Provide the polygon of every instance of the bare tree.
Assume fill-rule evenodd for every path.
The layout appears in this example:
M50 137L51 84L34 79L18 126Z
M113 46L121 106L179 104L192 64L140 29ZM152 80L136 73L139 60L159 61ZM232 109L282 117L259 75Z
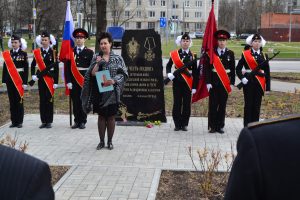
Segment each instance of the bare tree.
M95 50L98 51L99 49L98 40L100 33L105 31L106 30L107 22L106 14L107 0L96 0L96 8L97 12L96 25L97 30L96 33Z
M112 0L108 2L108 8L111 14L113 21L113 25L116 26L121 26L126 22L130 20L135 17L137 6L133 9L126 9L129 7L130 3L130 1L123 1L119 2L118 0Z
M230 31L235 30L235 23L236 13L234 12L236 9L234 4L236 3L234 2L229 2L229 0L224 0L219 2L219 11L218 24L218 28L221 29L225 29Z

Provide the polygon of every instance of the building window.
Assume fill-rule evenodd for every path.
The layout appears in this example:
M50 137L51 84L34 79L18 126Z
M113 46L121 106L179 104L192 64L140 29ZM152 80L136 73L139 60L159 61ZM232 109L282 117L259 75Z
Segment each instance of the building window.
M129 22L125 22L125 28L129 28L129 24L130 26Z
M149 17L155 17L155 11L149 11Z
M160 13L160 17L166 17L166 12L165 11L161 11Z
M200 32L201 28L201 23L195 23L195 30L199 30Z
M126 6L129 6L130 4L130 0L125 0L124 2Z
M166 1L165 0L161 0L161 6L166 6Z
M155 29L155 22L148 22L148 29Z
M195 18L201 18L201 12L195 12Z
M114 10L114 12L113 10L111 14L112 16L113 17L119 16L118 15L118 11Z
M186 0L184 3L185 8L186 7L190 7L190 1Z
M141 17L141 11L136 11L136 17Z
M141 6L141 0L137 0L137 6Z
M196 7L202 7L202 1L196 1Z
M129 17L130 15L130 11L125 11L125 17Z
M136 29L141 29L141 22L136 22Z
M189 18L189 12L184 12L184 16L185 18Z
M184 23L184 27L185 29L189 29L189 23L185 22L187 23Z
M174 15L173 17L172 15L172 19L178 19L178 16Z
M150 6L155 6L155 0L150 0Z
M178 4L175 4L174 0L172 3L172 7L173 9L177 9L178 8Z

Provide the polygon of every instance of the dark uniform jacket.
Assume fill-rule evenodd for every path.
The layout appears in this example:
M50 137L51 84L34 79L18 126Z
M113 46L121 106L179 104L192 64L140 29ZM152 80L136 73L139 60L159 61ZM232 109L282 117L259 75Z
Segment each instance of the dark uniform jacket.
M10 53L14 63L17 69L22 69L23 67L23 71L20 71L19 73L23 81L23 85L27 85L28 77L28 67L29 69L28 58L27 53L19 49L18 52L14 53L13 54L13 50L10 50ZM12 81L7 69L5 62L4 61L3 70L2 79L2 83L12 82L10 81Z
M192 70L193 82L192 88L195 89L197 88L197 85L199 81L199 70L197 68L197 63L195 62L192 66L187 69ZM184 57L183 61L185 64L193 60L194 58L194 56L190 50L187 56L185 56L182 49L179 49L178 52L181 59ZM172 65L173 67L173 62L172 58L170 58L166 66L166 74L171 73ZM178 74L173 81L175 80L176 81L185 82L184 78L182 77L183 76Z
M236 67L236 73L240 80L242 80L244 77L248 79L249 82L246 84L255 84L259 86L258 83L259 85L258 79L253 76L249 76L249 74L247 71L244 75L242 72L243 67L247 70L251 69L250 68L247 63L245 59L243 53ZM267 63L263 65L261 69L265 71L264 72L266 80L266 91L270 91L270 72L269 63ZM261 51L260 52L260 53L255 60L256 60L258 64L263 62L267 57L268 56ZM252 56L254 56L253 50L251 49ZM261 90L260 90L261 92L263 91Z
M78 68L86 68L86 70L79 70L80 73L84 76L90 65L93 57L94 53L92 50L85 47L84 48L80 53L81 54L77 54L77 49L75 46L74 51L75 61ZM72 74L70 64L68 68L67 66L65 69L65 75L66 83L70 83L70 82L74 83L75 80Z
M57 52L53 51L52 47L51 49L50 47L47 53L43 52L43 49L41 48L42 55L44 59L43 59L46 66L48 66L52 64L56 61L57 57ZM59 71L59 67L57 62L49 72L47 75L51 76L54 80L54 84L58 84L59 75L58 77ZM36 68L37 64L35 58L34 58L31 64L31 75L38 75L39 71L40 72L38 68Z
M217 49L215 49L215 54L219 56L223 65L225 69L226 70L230 70L229 74L228 72L227 74L230 80L230 84L233 85L235 84L235 61L234 52L226 48L223 55L221 57L218 53ZM223 85L219 77L216 72L213 72L214 67L212 66L214 65L209 64L209 58L208 61L208 67L206 67L206 83L208 84L212 84L213 88L215 86Z
M299 191L300 185L300 174L299 170L300 162L300 158L299 154L300 150L300 115L289 116L279 119L250 124L248 128L243 129L239 137L237 144L237 151L238 153L233 165L230 175L224 200L296 200L300 199Z
M48 164L31 156L6 146L0 145L0 199L3 200L54 200L54 194L53 189L51 185L51 177L50 170Z

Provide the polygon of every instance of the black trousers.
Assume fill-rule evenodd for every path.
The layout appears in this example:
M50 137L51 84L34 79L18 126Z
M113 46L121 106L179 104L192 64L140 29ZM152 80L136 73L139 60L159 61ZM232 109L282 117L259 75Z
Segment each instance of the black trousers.
M188 86L187 83L180 81L175 81L177 80L173 81L173 97L174 101L172 114L174 122L176 127L179 127L188 126L190 116L191 112L191 91Z
M251 81L250 83L250 81L243 87L244 97L244 127L245 127L249 124L247 123L259 121L259 119L261 104L263 93L261 87L257 81L255 80Z
M41 122L44 123L52 123L53 121L53 107L54 99L51 94L43 78L42 78L38 80L38 84L40 101L40 114Z
M80 86L76 83L72 82L73 87L70 91L71 98L72 100L73 110L74 118L74 122L77 124L84 123L84 125L87 121L87 116L83 110L82 106L82 102L80 98L81 94L81 90L82 90Z
M208 124L209 128L217 130L224 127L225 125L226 103L227 105L228 94L224 88L223 85L219 85L217 86L212 86L214 87L210 89L209 94L209 103L208 120Z
M20 96L13 82L9 81L7 81L7 91L9 99L10 104L10 108L11 118L12 124L18 125L23 123L24 115L24 110L23 101Z

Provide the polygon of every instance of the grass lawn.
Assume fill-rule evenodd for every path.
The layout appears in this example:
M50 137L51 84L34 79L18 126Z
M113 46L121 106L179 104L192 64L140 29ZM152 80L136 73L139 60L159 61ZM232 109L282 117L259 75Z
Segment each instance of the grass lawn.
M266 51L267 53L269 49L276 49L281 51L281 53L276 57L279 58L300 58L300 42L267 42L266 46L264 48L265 53ZM245 44L245 40L230 40L228 43L228 48L229 48L235 52L236 58L239 58L243 49L243 44ZM179 48L173 44L175 44L174 39L174 38L168 40L168 42L163 37L162 42L162 52L164 57L169 57L169 53L172 49ZM201 46L202 44L202 39L193 39L193 45L191 49L193 51L199 55ZM95 46L95 37L91 37L91 39L86 41L86 46L87 46L91 48ZM28 40L28 38L24 38L26 39L28 43L28 47L27 52L31 52L32 40ZM7 42L8 38L4 38L4 48L7 49ZM59 44L59 48L60 50L61 40L60 38Z
M272 118L293 113L300 113L300 99L299 94L291 93L274 92L270 92L263 97L261 109L261 118ZM243 103L244 103L242 91L235 88L228 98L226 117L243 117ZM33 90L31 91L26 91L24 98L25 114L33 113L39 113L39 99L37 90ZM65 96L64 91L65 93L64 87L56 90L55 94L54 105L54 114L68 114L68 97ZM9 121L10 117L9 108L9 103L7 93L0 94L1 103L0 106L0 126ZM196 103L192 104L192 111L191 115L201 117L207 117L208 106L208 98L203 100ZM166 115L171 117L172 111L173 100L172 93L172 87L169 86L165 88L165 103Z
M271 72L272 81L273 80L277 80L286 82L299 83L300 83L300 73L292 72L285 72L287 73L281 72Z

